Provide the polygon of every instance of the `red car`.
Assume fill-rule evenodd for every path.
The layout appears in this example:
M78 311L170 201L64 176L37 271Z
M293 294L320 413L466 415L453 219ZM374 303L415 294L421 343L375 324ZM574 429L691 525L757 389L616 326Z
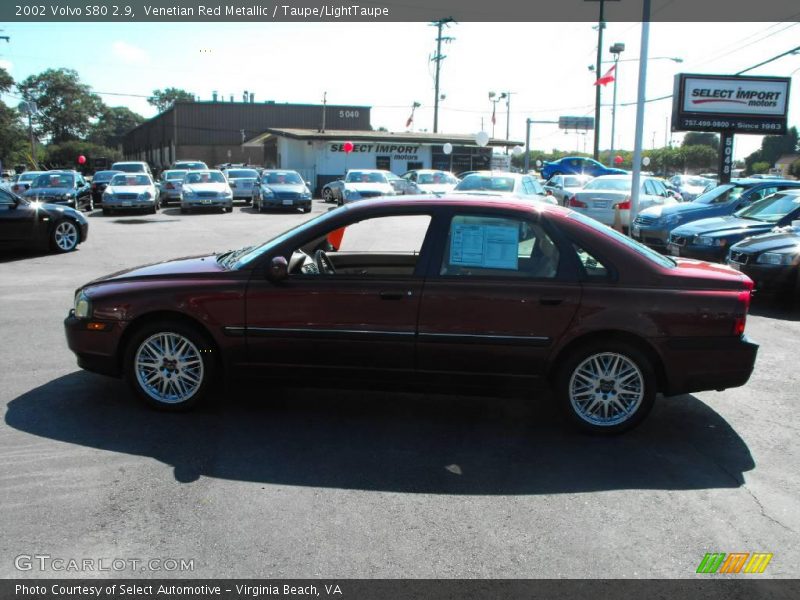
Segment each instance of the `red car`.
M586 430L610 433L628 429L645 418L658 392L668 395L743 385L751 375L758 347L743 335L753 281L725 265L665 257L592 220L567 209L511 200L419 197L414 199L370 200L335 209L257 247L169 261L120 272L89 283L75 291L75 306L64 323L69 346L84 369L126 378L138 396L157 408L187 409L206 396L216 376L300 375L306 378L413 381L428 385L532 388L550 384L571 420Z

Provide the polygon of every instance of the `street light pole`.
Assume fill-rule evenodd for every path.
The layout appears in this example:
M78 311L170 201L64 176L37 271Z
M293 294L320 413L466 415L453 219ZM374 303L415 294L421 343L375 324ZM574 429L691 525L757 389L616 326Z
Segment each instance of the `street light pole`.
M631 226L629 233L632 233L632 225L638 213L640 192L642 149L642 141L644 122L645 100L649 43L650 5L652 0L643 0L643 7L638 89L637 94L637 109L635 127L635 138L633 162L630 219Z
M450 23L456 22L452 17L446 17L430 24L438 28L437 39L437 47L435 56L431 60L436 63L435 76L435 92L434 111L433 132L437 134L438 130L439 95L441 61L446 57L441 54L442 42L450 42L454 38L442 37L442 29Z
M593 151L593 156L594 160L598 160L599 154L600 127L601 107L601 86L597 84L595 91L595 125ZM599 0L598 42L597 45L596 70L598 78L601 73L603 38L603 31L605 26L604 17L604 0Z
M625 50L625 45L622 43L616 43L610 48L610 52L614 55L614 82L612 108L611 139L609 161L609 166L614 166L615 134L617 95L617 86L619 75L619 68L618 66L620 53Z
M504 95L506 97L507 113L506 143L510 138L510 105L512 92L505 92L501 95L501 99ZM509 151L508 145L506 145L505 150L505 154L508 155Z

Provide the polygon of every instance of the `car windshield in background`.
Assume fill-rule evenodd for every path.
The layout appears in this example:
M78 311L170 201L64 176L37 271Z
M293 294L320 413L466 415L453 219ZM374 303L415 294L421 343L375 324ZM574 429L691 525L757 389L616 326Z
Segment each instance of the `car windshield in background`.
M755 203L748 207L734 213L738 217L758 220L770 223L776 223L784 217L800 208L800 194L775 194Z
M587 180L583 178L572 176L564 176L564 187L583 187Z
M274 184L289 184L298 185L303 184L303 180L297 173L291 172L272 172L264 175L265 183Z
M253 169L231 169L226 171L228 178L258 178L258 172Z
M110 183L110 185L114 187L131 186L145 186L151 184L149 177L145 174L140 175L118 174L113 177Z
M220 172L189 172L186 176L185 183L190 184L215 183L225 183L225 176Z
M70 174L56 174L48 173L38 177L32 187L41 188L68 188L74 186L74 176Z
M514 178L498 176L497 177L474 174L466 177L454 188L459 191L484 191L507 192L512 192L514 188Z
M35 172L31 172L29 173L24 173L20 175L17 181L20 182L28 182L34 180L42 174Z
M206 169L208 166L201 162L194 162L178 161L175 166L184 169L197 170L202 169Z
M362 172L354 171L347 174L346 182L355 183L387 183L387 179L382 173L372 172Z
M99 171L94 174L92 181L95 182L106 182L112 179L114 175L118 174L118 171Z
M118 171L122 171L127 173L131 173L144 172L144 166L140 164L134 163L118 163L113 166L114 170Z
M704 204L723 204L733 200L737 200L747 188L733 184L722 184L698 196L693 202Z
M187 170L170 170L166 171L164 176L166 180L180 180L184 179L188 172Z
M418 183L423 184L449 184L456 183L456 179L444 172L436 172L434 173L421 173L418 177Z
M590 190L630 191L632 186L632 180L623 178L598 178L591 181L584 186L584 189Z
M697 177L688 178L683 180L682 183L683 185L693 187L705 187L711 183L713 183L708 179Z

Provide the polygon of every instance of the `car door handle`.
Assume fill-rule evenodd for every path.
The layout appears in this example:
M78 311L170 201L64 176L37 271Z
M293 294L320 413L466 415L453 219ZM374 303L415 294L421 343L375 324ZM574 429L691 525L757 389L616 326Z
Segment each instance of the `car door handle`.
M564 300L563 298L555 297L542 297L538 300L540 304L546 306L556 306L561 304Z
M410 295L410 292L396 291L380 291L379 294L380 298L386 300L398 300L402 299L406 295Z

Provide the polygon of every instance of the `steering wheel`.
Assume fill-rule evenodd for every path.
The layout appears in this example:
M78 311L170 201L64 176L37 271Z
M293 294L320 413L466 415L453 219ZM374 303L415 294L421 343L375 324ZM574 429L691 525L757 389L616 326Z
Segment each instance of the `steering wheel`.
M318 268L320 272L327 275L332 275L336 273L335 268L332 262L323 249L317 249L314 255L314 261Z

